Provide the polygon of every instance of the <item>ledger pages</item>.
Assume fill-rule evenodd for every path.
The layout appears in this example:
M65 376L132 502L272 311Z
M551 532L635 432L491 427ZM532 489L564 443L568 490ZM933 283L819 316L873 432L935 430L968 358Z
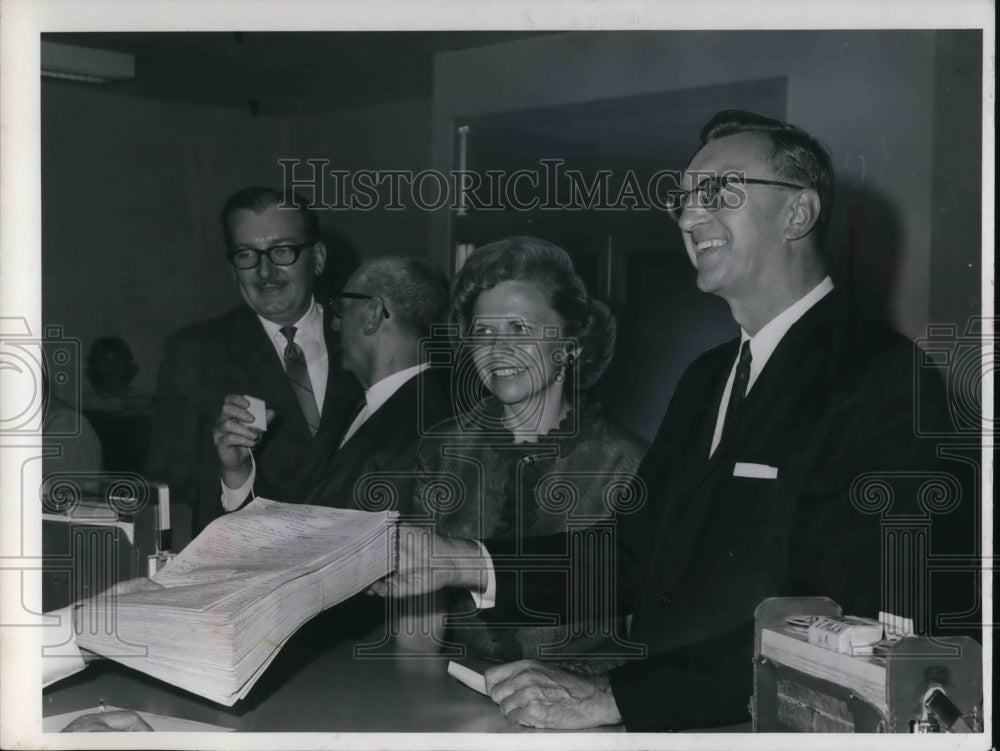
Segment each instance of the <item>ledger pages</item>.
M79 604L77 645L229 707L247 694L285 641L301 626L318 613L358 593L393 570L397 513L371 512L284 503L258 498L242 509L215 520L153 578L164 589L120 595L99 595Z

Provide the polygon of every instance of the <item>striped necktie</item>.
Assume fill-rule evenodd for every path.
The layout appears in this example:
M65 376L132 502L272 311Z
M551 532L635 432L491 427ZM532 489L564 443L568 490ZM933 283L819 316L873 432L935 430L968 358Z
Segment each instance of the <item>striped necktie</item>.
M722 435L725 436L727 431L731 429L731 425L735 420L739 409L745 397L749 381L752 358L750 347L750 340L745 340L742 346L730 397L724 420Z
M291 325L280 329L287 341L287 345L284 351L284 364L286 373L312 435L316 434L319 426L320 418L303 350L293 341L297 329Z

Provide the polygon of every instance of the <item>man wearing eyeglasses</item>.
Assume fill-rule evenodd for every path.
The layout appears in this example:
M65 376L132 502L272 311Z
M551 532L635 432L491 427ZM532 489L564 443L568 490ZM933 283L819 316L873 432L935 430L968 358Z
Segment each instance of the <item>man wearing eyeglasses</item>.
M974 553L975 496L950 493L935 511L905 482L917 472L940 477L956 471L954 462L942 469L932 441L914 434L914 414L943 433L950 426L940 380L924 369L917 387L913 345L902 336L860 317L827 275L821 250L831 207L833 171L829 154L813 137L798 128L751 113L725 111L710 119L672 207L701 289L726 299L741 330L740 338L702 354L682 375L657 435L639 469L633 493L645 503L617 517L615 554L609 557L563 537L473 541L442 538L415 527L402 530L397 572L374 589L391 596L408 596L446 585L470 589L483 601L481 617L500 623L517 622L522 613L556 613L563 618L598 624L602 609L616 608L634 615L628 638L645 646L648 654L598 677L579 676L530 659L489 669L484 676L489 694L509 720L530 726L568 729L622 723L630 730L678 730L749 722L755 607L767 597L826 595L850 614L873 617L883 610L914 619L918 633L926 633L935 614L963 611L976 602L973 587L947 592L961 602L931 601L917 561L883 560L883 527L900 518L931 518L933 553ZM575 606L566 579L587 591L614 592L613 600ZM562 556L566 569L556 570L553 556Z
M253 492L276 500L299 501L294 492L302 467L344 432L361 389L339 366L335 333L324 322L323 308L313 299L313 286L326 263L326 248L319 234L318 219L301 196L293 195L289 206L280 190L252 186L233 194L220 213L227 257L235 281L246 305L222 316L181 330L169 337L161 371L147 477L168 481L173 502L191 505L195 534L222 512L239 506ZM262 400L267 406L267 427L251 427L248 396ZM243 487L253 468L253 487Z
M355 376L364 389L363 403L335 448L318 467L309 467L303 474L305 503L368 510L397 509L405 513L410 510L416 455L422 431L454 416L450 367L432 367L426 357L426 343L434 325L442 323L448 304L448 284L446 276L418 257L390 256L366 262L351 276L340 293L333 296L331 313L340 331L343 370Z

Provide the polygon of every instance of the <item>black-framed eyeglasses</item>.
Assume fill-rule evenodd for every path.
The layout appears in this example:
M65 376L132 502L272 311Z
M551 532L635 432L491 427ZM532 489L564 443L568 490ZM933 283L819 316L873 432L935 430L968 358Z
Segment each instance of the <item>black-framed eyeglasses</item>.
M333 315L339 318L343 316L341 299L374 300L378 300L385 319L390 319L390 314L381 297L361 293L349 292L341 292L332 294L329 303L329 307Z
M738 208L746 197L740 194L736 201L729 202L723 194L723 189L730 190L732 184L755 184L803 190L806 186L780 181L742 177L738 172L703 178L694 189L670 191L666 201L668 215L675 221L679 222L683 209L692 205L712 211L722 208ZM696 203L690 204L692 196L696 196Z
M261 250L254 248L239 248L228 252L227 256L230 262L236 269L245 270L252 269L259 265L261 256L266 255L271 264L282 266L294 265L303 251L314 245L316 241L309 241L299 244L280 244Z

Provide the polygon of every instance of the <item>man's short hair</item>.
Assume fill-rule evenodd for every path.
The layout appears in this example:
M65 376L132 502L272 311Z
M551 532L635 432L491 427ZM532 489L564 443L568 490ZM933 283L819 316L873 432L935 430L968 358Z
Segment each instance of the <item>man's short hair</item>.
M801 184L816 190L820 199L820 214L815 227L816 237L822 243L832 209L834 176L831 158L828 149L818 140L803 130L793 125L754 113L737 110L725 110L715 114L702 129L700 135L702 146L713 140L741 133L758 133L768 137L772 145L769 161L779 176L784 180Z
M314 242L320 239L319 219L316 213L309 208L309 203L300 194L293 192L286 194L280 190L268 187L250 186L235 193L228 198L223 207L220 216L226 247L231 250L232 244L230 223L233 215L238 211L248 210L258 214L273 205L285 210L298 212L306 235L303 242Z
M426 261L413 256L398 255L379 258L365 263L356 273L351 291L380 297L398 326L416 337L424 337L430 334L432 325L443 322L449 299L448 281L446 275Z

